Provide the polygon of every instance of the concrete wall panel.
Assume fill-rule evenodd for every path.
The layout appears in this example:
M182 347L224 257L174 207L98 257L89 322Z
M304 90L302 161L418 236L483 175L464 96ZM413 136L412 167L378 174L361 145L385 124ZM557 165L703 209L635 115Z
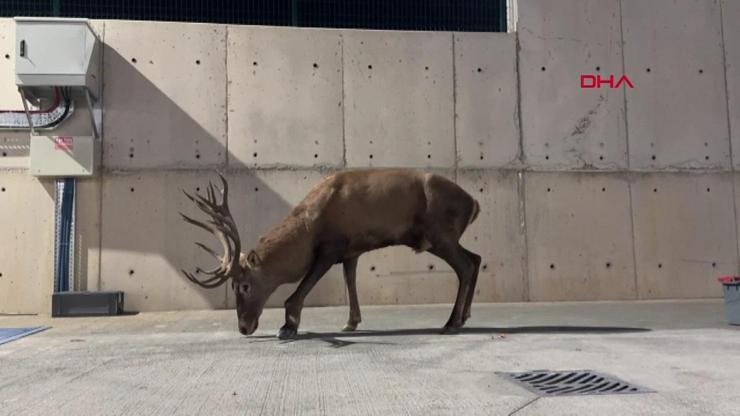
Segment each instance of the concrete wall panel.
M247 252L257 244L258 238L276 225L303 199L306 193L328 173L314 170L296 171L274 171L241 172L230 175L233 190L230 205L241 234L243 251ZM316 285L306 299L306 305L315 306L340 305L345 303L345 292L341 265L333 267ZM284 302L290 295L297 285L291 284L280 287L269 300L267 306L274 307L282 307ZM228 288L228 306L234 307L235 303L233 291ZM285 262L291 261L291 253L285 253Z
M104 178L102 190L101 290L124 290L126 309L139 311L222 308L226 305L225 287L208 290L200 288L188 281L179 270L184 269L192 271L198 266L209 267L215 260L193 244L199 240L217 249L218 242L207 233L182 221L179 215L180 211L195 216L200 216L196 207L181 193L180 189L204 191L208 181L215 178L210 172L171 172L142 173L127 175L109 175Z
M0 313L49 313L51 309L51 295L53 287L54 186L52 181L40 181L22 172L5 172L0 173L0 227L3 243L0 252Z
M520 0L519 5L519 35L520 45L519 66L521 85L522 130L525 162L538 169L625 168L627 164L627 148L624 114L624 97L622 89L611 89L606 86L599 89L581 89L579 75L586 74L620 77L622 70L622 59L619 2L608 0L569 0L556 2L545 0Z
M721 290L715 278L722 274L735 274L737 267L737 250L732 182L732 174L707 174L699 175L677 174L646 174L637 178L632 185L635 249L639 294L640 298L691 298L720 296Z
M346 156L348 166L397 166L451 168L455 163L453 119L453 76L452 33L411 32L344 31L344 80Z
M102 180L99 176L94 178L79 178L76 182L75 231L76 231L74 248L75 252L74 277L74 290L98 290L100 286L100 254L101 232L101 194Z
M516 38L514 34L485 33L454 33L455 67L455 105L458 166L479 168L507 166L517 159L519 150L519 133L518 100L516 65Z
M627 101L631 167L639 170L683 167L688 168L728 168L730 164L729 142L725 86L724 82L720 9L717 1L676 0L662 0L647 2L639 0L624 0L622 4L625 70L635 85L634 89L627 90Z
M628 182L616 176L607 174L563 173L527 173L525 178L527 243L528 247L528 265L531 300L594 300L635 298L636 294Z
M226 159L226 27L221 25L112 21L107 21L105 30L104 67L105 92L104 132L105 136L104 161L106 167L114 169L164 168L178 168L222 165Z
M737 154L740 149L740 2L732 0L722 0L722 6L725 61L726 69L729 115L730 124L732 137L733 163L736 169L740 168L740 155Z
M478 279L475 302L525 301L527 289L523 272L524 240L520 226L518 173L512 171L504 173L486 170L458 171L458 184L466 190L479 202L481 211L476 221L469 226L461 240L463 246L483 257Z
M266 167L283 165L308 167L317 165L339 166L343 164L342 53L341 35L338 31L230 26L228 36L229 164Z

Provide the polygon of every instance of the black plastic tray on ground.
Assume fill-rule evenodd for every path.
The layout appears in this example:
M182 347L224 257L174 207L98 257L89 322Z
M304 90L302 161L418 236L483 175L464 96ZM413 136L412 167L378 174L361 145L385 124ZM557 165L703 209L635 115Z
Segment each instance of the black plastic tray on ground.
M68 292L54 293L52 296L52 317L96 316L103 316L118 315L123 313L124 293L119 291L109 291L107 292Z

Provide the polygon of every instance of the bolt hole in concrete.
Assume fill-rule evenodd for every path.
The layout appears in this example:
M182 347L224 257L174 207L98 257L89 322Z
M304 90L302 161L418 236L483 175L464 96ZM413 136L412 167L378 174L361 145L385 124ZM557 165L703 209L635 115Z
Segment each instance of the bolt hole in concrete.
M603 191L601 192L605 192L606 190L606 189L604 186L601 190Z
M428 159L431 159L431 155L429 153L427 156Z
M605 266L606 268L610 268L611 267L611 263L610 262L606 262Z
M646 72L650 73L651 72L651 68L646 68Z
M549 155L546 155L545 158L547 160L549 160Z
M484 192L484 188L479 188L479 192L482 193Z
M709 192L710 192L710 188L706 188L706 191Z
M482 68L478 67L480 68L477 68L477 72L479 73L482 72Z
M313 63L313 68L316 68L314 69L318 68L318 64L317 63Z
M429 67L427 66L425 66L425 70L428 71L429 69Z
M314 154L314 158L318 158L318 154Z
M711 158L709 156L705 156L705 160L707 160L707 161Z
M370 154L369 157L369 159L373 159L373 154Z
M254 61L253 64L253 66L258 66L258 65L257 61Z
M129 155L130 158L133 158L134 156L133 152L132 154L131 152Z
M136 62L137 64L137 59L135 58L131 58L131 62L135 64Z
M487 270L488 267L487 264L483 264L482 266L482 270Z
M716 266L716 262L712 262L712 268L715 268Z
M2 156L5 157L7 156L7 152L2 152Z
M599 160L603 160L602 161L604 160L604 156L599 156Z
M699 74L703 74L703 69L699 69Z
M7 188L4 187L0 188L1 193L2 192L4 192L7 190L5 189Z
M656 189L655 187L653 190L654 193L657 193L658 191L657 187Z
M199 192L200 191L200 187L196 187L196 191Z
M5 58L8 59L10 59L10 55L9 54L5 54Z
M196 65L200 65L201 61L199 60L197 60L195 61Z
M132 269L131 268L128 272L129 275L132 276L134 275L135 271Z
M654 162L656 159L656 155L652 155L651 158Z
M130 193L131 191L133 193L135 190L134 186L133 188L132 186L130 189Z
M370 269L370 271L375 271L376 269L376 267L375 266L371 266Z
M255 152L253 154L254 159L255 158L259 155Z
M546 190L547 192L551 192L551 188L547 188Z
M596 70L597 72L600 71L600 66L596 66Z
M200 154L196 154L195 157L196 159L200 159Z
M368 69L372 70L373 66L372 68L372 65L368 65Z
M484 156L482 155L480 155L480 160L484 160Z
M257 188L256 186L254 189L255 192L258 192L259 190L258 186Z
M546 67L544 66L542 66L541 69L541 71L544 71L542 72L546 71Z
M554 264L550 264L549 267L551 269L555 269L555 265Z
M662 264L660 262L658 265L658 268L662 268Z

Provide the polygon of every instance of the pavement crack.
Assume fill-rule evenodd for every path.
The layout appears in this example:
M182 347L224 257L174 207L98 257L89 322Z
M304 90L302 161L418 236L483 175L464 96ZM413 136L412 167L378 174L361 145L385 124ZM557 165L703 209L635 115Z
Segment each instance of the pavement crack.
M508 416L511 416L517 413L528 406L537 401L540 397L541 396L539 396L532 399L508 414Z

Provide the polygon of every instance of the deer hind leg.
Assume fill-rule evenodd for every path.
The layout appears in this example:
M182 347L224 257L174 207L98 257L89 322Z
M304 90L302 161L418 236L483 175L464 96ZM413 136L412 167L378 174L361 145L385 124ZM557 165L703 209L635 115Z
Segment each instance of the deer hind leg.
M477 271L477 267L474 259L469 256L464 248L458 242L447 244L436 245L428 251L446 261L455 271L459 281L459 285L455 303L452 312L448 321L443 328L442 333L450 334L455 333L463 326L465 321L464 314L469 292L473 290L471 285L475 282Z
M349 317L347 322L341 331L354 331L361 321L361 315L357 293L356 282L356 271L358 260L358 256L350 259L344 260L343 265L344 278L347 288L349 300Z
M296 337L304 302L307 295L315 285L336 262L337 256L326 251L320 251L316 257L309 271L300 283L295 291L285 302L285 324L279 329L278 336L279 339L291 339Z
M466 254L472 261L474 265L474 273L468 291L464 308L463 319L463 324L470 318L471 314L471 306L473 298L475 293L481 260L481 256L468 250L463 248Z

